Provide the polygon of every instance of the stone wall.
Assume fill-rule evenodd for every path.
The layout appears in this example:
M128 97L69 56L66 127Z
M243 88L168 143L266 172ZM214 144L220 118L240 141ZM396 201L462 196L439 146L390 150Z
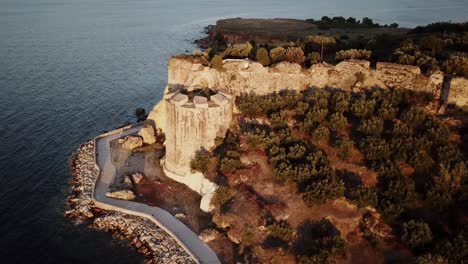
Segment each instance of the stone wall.
M456 77L451 80L450 85L450 91L448 95L447 102L448 104L452 104L462 108L468 108L468 79L459 77Z
M438 98L442 86L443 76L442 72L437 72L428 77L421 74L419 67L387 63L378 63L375 69L371 69L369 61L360 61L354 60L341 62L335 66L324 63L314 65L308 69L303 69L299 65L283 62L277 64L271 67L263 67L260 63L243 60L223 60L224 70L220 71L204 66L198 63L193 63L188 59L171 58L168 67L168 83L192 87L205 87L216 88L230 93L234 95L251 92L259 94L266 94L284 89L301 90L311 87L335 87L347 90L377 87L386 88L390 87L403 88L431 92ZM357 76L358 73L365 78L359 80Z
M230 125L232 117L232 110L233 106L232 101L229 95L219 93L212 95L210 100L201 96L195 96L192 101L187 95L177 92L170 92L165 95L166 117L165 133L166 135L166 153L165 168L179 175L185 175L190 169L190 161L194 158L197 151L204 149L209 150L215 146L215 140L216 136L223 137Z

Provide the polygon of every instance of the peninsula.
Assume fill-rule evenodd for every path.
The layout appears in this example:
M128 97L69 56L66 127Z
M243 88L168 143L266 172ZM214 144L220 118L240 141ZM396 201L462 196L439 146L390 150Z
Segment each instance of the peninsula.
M319 20L261 19L228 19L208 28L208 37L196 42L204 49L171 57L168 63L168 78L163 97L148 114L138 110L139 122L101 135L79 147L71 166L73 188L67 215L87 222L94 228L109 231L127 240L145 255L148 263L384 263L462 263L466 259L468 170L467 166L468 90L467 24L438 23L412 29L400 29L397 24L379 25L368 19L324 17Z

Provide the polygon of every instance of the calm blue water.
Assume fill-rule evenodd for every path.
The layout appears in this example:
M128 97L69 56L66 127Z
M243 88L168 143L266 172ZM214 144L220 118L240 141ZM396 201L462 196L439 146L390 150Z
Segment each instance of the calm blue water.
M80 143L127 121L133 121L133 110L138 107L145 107L148 111L160 99L166 80L166 66L169 55L194 49L192 41L202 35L203 27L222 17L284 17L305 18L337 15L362 17L369 16L381 23L396 22L404 26L413 26L441 20L468 21L468 2L464 0L369 0L365 1L337 0L318 1L314 0L291 1L239 0L168 0L0 0L0 259L5 263L139 263L143 258L125 246L112 241L109 234L88 230L85 226L73 224L63 216L68 188L68 158Z

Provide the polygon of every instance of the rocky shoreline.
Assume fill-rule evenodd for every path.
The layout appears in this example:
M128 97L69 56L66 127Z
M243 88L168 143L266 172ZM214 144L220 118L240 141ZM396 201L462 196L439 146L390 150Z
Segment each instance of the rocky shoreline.
M174 239L161 229L154 223L147 219L112 211L103 210L95 206L92 199L92 193L95 181L99 173L94 162L94 145L93 141L88 141L80 146L74 156L70 166L70 170L72 177L70 183L72 187L67 203L70 209L65 212L65 216L74 219L85 222L92 228L108 232L112 232L114 236L120 239L128 241L130 245L138 249L138 252L144 254L146 263L195 263L189 255Z

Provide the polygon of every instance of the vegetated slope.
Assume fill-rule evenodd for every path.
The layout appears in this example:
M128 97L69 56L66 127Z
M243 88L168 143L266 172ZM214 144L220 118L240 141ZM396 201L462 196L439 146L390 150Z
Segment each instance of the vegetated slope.
M431 100L432 96L405 90L376 90L359 93L353 93L330 89L311 89L301 93L289 91L266 96L244 95L238 98L237 106L240 111L237 122L212 152L199 155L192 163L193 168L215 176L215 180L222 186L215 196L216 213L212 221L221 229L226 230L225 236L237 244L233 258L249 262L272 263L323 263L335 261L342 263L378 262L389 257L405 263L415 259L421 263L431 263L437 260L460 263L467 257L466 246L466 199L467 177L466 156L461 152L457 127L452 127L424 109Z

